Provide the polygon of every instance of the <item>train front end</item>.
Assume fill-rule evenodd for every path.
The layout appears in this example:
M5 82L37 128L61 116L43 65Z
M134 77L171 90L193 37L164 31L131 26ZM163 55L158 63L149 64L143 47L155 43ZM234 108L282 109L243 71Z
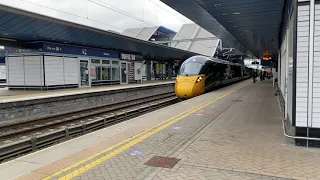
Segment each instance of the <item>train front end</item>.
M178 98L183 99L187 99L195 97L204 93L205 91L205 74L200 71L203 69L204 61L204 59L200 56L201 57L195 56L197 57L192 57L188 59L181 65L179 73L176 80L175 87L175 93Z

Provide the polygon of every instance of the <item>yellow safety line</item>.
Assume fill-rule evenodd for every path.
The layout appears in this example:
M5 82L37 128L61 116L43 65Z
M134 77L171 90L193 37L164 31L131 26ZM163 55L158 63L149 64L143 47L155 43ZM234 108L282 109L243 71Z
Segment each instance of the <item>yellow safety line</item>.
M158 124L136 135L121 142L102 151L98 153L76 163L53 174L43 179L44 180L48 180L57 176L63 173L84 163L102 154L115 148L116 147L121 145L131 140L133 140L132 141L107 154L100 158L92 162L87 164L83 167L81 167L74 171L58 179L61 180L68 180L85 172L90 169L91 169L96 166L128 149L138 143L142 141L152 135L164 129L177 122L194 113L198 111L204 107L209 105L217 101L246 86L249 83L246 83L238 88L234 89L215 99L204 103L186 112L180 114L168 120ZM139 138L135 139L135 138L139 136L141 136Z

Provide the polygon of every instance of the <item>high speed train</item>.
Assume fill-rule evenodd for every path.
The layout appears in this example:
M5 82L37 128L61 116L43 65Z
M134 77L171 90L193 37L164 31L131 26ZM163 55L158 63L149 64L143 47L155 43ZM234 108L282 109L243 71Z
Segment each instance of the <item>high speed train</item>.
M184 61L181 66L178 74L176 79L175 88L175 93L178 98L185 99L191 98L202 94L210 90L215 87L223 85L250 78L251 76L251 69L245 66L227 61L203 56L193 56Z

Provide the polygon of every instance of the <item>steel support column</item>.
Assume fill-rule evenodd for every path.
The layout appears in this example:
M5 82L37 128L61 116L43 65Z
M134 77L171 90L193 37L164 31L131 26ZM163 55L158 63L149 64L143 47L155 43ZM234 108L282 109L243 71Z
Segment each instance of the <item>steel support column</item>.
M148 60L146 62L147 68L146 66L147 70L147 80L150 81L151 79L151 62L152 61Z
M173 71L173 64L174 63L170 62L168 64L168 78L169 80L172 79Z

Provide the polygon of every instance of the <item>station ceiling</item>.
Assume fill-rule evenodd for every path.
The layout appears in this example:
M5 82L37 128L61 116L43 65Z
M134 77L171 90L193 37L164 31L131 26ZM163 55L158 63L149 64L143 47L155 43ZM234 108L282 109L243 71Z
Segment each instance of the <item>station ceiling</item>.
M179 1L167 0L160 0L202 27L221 39L224 45L226 43L244 53L248 54L248 50L258 57L262 57L265 52L270 52L272 57L277 57L278 49L278 38L281 26L283 9L286 0L183 0ZM241 44L239 46L238 40Z
M196 55L196 53L186 51L161 45L160 45L145 41L124 36L106 31L74 23L53 18L41 15L27 11L10 7L4 5L0 5L0 39L1 43L6 43L12 45L18 44L19 46L23 42L45 41L76 45L98 48L115 50L119 51L128 52L140 53L145 57L158 60L172 60L181 59L183 60L191 56Z

